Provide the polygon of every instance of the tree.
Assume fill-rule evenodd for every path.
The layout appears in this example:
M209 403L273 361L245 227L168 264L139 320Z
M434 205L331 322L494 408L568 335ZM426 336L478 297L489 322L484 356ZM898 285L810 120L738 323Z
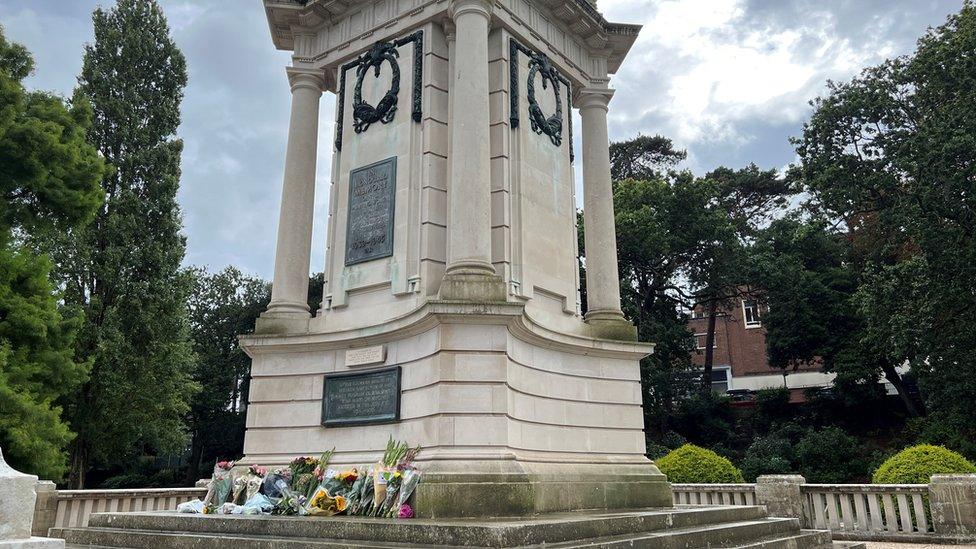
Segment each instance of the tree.
M815 111L796 144L801 163L800 172L812 198L812 204L845 230L854 250L852 261L863 278L857 303L865 323L863 343L868 352L884 351L876 366L897 388L905 385L895 367L906 365L918 379L925 406L915 406L915 414L928 413L953 427L941 430L958 447L976 439L976 431L969 419L976 410L976 383L972 375L972 357L976 351L976 200L976 62L976 4L967 0L960 12L921 38L914 54L886 61L847 83L830 83L828 95L813 102ZM903 401L913 398L905 391Z
M627 179L646 180L655 179L674 167L688 156L685 150L675 150L672 140L660 135L650 136L640 135L630 140L611 143L609 148L611 165L611 181L622 181Z
M94 148L85 142L85 132L91 122L91 108L81 99L68 104L56 96L41 92L26 92L21 81L31 73L34 62L25 47L7 42L0 28L0 226L0 445L5 449L7 459L18 469L59 481L66 467L65 448L73 436L54 401L83 383L89 365L74 360L74 340L81 317L78 311L57 306L59 297L48 278L50 263L47 257L38 254L22 241L25 237L85 223L91 217L103 197L98 183L106 167Z
M792 181L779 176L777 170L760 170L754 163L738 171L721 167L705 175L715 198L705 206L721 213L713 218L712 235L689 271L689 280L694 296L695 306L704 306L707 317L705 352L701 387L704 395L712 395L711 380L714 354L716 322L719 310L729 310L736 299L755 295L746 274L749 270L749 249L757 232L788 205L789 197L796 192Z
M71 446L71 485L76 488L84 488L86 472L94 465L107 466L129 463L136 454L179 451L186 442L185 418L196 386L191 377L194 364L186 307L193 276L179 267L186 251L177 199L182 142L174 138L180 119L179 108L186 82L186 61L170 37L165 19L155 0L121 0L109 11L99 8L93 13L94 43L87 45L77 91L91 101L95 119L87 137L117 170L101 180L107 200L89 227L70 232L55 242L57 273L65 289L65 302L84 308L86 321L77 344L77 355L92 362L91 377L79 393L65 400L66 409L79 435Z
M203 389L193 398L188 423L192 436L190 464L187 474L187 483L200 479L200 464L219 457L235 457L242 449L250 370L250 360L239 346L237 336L253 331L255 320L266 307L270 299L270 286L266 281L245 275L232 266L212 275L203 269L194 269L195 282L189 305L194 348L198 358L194 379Z

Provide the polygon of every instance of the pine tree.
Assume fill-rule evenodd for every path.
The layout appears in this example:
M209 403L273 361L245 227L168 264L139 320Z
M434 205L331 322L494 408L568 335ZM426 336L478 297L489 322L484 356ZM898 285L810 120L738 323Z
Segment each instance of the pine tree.
M66 401L66 409L78 434L71 448L71 485L78 489L84 487L86 473L92 466L124 465L140 454L182 451L187 440L184 419L196 386L191 377L195 361L190 341L186 305L193 277L180 267L185 251L185 240L181 233L181 215L176 199L179 182L182 141L174 137L180 121L179 109L187 79L185 59L169 35L167 21L155 0L119 0L115 8L93 12L94 43L87 45L77 91L89 99L94 110L94 123L87 137L116 169L101 181L107 200L90 227L70 233L57 248L58 273L65 287L65 300L84 309L86 321L77 345L78 355L92 361L91 378L78 395Z
M35 252L27 241L89 221L103 198L99 182L106 167L94 148L85 141L86 128L91 124L92 109L81 99L66 105L62 98L43 92L27 92L21 83L32 71L33 59L24 47L7 42L0 28L0 443L9 461L17 468L49 479L60 480L68 462L64 449L73 436L53 401L76 388L85 380L88 365L74 360L74 337L81 320L77 310L58 308L58 296L48 278L50 260Z

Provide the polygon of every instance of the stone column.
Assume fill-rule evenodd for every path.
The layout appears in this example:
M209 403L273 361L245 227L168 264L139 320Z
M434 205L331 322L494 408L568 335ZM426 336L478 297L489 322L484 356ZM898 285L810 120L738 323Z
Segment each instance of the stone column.
M586 321L599 327L596 336L620 339L632 339L637 335L621 312L613 199L610 170L608 128L607 124L608 104L613 95L613 90L606 88L584 88L579 90L576 104L582 117L582 152L584 232L587 304Z
M35 490L36 494L32 528L32 535L37 536L47 536L50 528L55 527L57 506L57 490L54 482L41 480L36 483Z
M491 259L490 139L488 53L488 35L494 0L452 0L448 9L458 37L453 48L452 76L449 91L452 110L450 125L450 176L448 192L449 223L448 230L448 251L446 273L440 289L440 298L469 301L503 301L505 297L504 285L496 274Z
M8 547L20 549L65 548L64 540L41 537L32 537L32 524L35 505L35 486L38 480L36 476L21 473L13 469L4 460L0 449L0 547Z
M292 103L286 153L276 250L274 275L271 301L263 317L304 319L310 316L307 300L313 220L319 110L319 101L325 84L322 72L305 69L289 68L287 72L292 92Z
M976 474L958 474L956 475L932 475L929 485L929 490L933 525L937 534L951 536L962 536L968 538L976 539Z
M803 501L801 486L806 483L805 478L799 475L760 475L755 486L757 503L766 506L769 517L792 518L803 520Z

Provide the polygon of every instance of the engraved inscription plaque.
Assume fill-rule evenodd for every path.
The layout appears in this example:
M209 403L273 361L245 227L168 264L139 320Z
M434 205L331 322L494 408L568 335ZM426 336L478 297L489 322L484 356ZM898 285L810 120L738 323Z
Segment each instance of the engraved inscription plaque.
M345 265L351 265L385 257L391 256L393 251L394 207L396 175L396 156L373 164L352 170L349 177L349 193L345 256Z
M324 379L322 421L323 426L338 426L360 424L393 422L399 420L400 396L400 366L365 372L326 374Z

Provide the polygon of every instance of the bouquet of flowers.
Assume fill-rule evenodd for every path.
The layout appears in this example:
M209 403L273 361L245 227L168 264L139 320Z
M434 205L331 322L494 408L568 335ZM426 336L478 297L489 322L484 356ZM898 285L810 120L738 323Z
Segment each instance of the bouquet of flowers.
M413 511L407 502L419 483L421 475L420 471L413 467L409 467L402 471L402 479L399 486L396 505L389 510L388 516L399 518L413 518Z
M320 467L320 461L312 457L304 456L293 459L289 465L292 483L291 488L298 494L303 495L307 495L312 492L317 484L317 480L314 471Z
M291 478L291 473L289 469L285 468L279 468L267 474L264 479L260 490L263 494L270 498L278 499L283 497L286 492L291 492L289 485L289 481Z
M348 504L347 498L341 495L331 495L320 485L315 491L312 497L308 502L306 509L307 515L318 516L331 516L346 511Z
M227 501L231 493L233 487L232 470L235 464L233 461L220 461L215 464L211 480L208 486L208 491L203 501L205 513L215 509Z
M263 479L267 474L267 468L256 465L250 465L245 476L247 480L245 495L245 501L251 500L254 496L258 494L263 483Z

